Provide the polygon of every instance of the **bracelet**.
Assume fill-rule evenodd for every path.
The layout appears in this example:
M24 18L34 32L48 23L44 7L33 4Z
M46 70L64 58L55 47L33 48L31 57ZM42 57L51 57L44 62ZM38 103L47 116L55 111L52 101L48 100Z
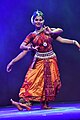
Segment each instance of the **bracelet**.
M76 44L76 41L74 40L71 42L74 44Z
M30 50L31 48L32 47L27 47L27 50Z

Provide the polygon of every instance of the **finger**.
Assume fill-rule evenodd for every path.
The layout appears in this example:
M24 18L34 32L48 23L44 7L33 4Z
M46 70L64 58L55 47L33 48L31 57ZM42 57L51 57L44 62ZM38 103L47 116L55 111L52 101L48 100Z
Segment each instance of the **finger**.
M7 69L7 72L11 72L11 69Z
M44 30L48 28L49 27L44 25Z
M6 70L7 72L9 68L7 66Z
M39 48L39 46L36 46L36 48Z

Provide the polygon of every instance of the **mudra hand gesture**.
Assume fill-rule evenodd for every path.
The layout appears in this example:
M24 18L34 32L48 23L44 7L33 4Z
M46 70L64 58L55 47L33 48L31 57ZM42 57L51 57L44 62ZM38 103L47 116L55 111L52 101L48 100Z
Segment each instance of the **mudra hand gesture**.
M31 47L27 47L28 50L38 51L39 46L34 46L36 47L32 46Z
M73 40L73 44L75 44L79 49L80 51L80 44L75 40Z
M7 65L6 71L9 72L11 72L12 68L14 63L13 60Z

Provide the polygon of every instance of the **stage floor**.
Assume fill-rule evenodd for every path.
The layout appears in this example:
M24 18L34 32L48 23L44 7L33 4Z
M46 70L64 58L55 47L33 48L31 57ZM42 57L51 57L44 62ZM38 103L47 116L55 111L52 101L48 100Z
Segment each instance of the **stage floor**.
M40 108L40 104L34 104L31 111L27 111L25 108L23 111L19 111L13 106L1 107L0 110L0 120L6 120L4 119L9 120L53 120L51 119L56 120L80 120L80 103L54 103L50 105L54 108L53 109L47 110L43 110Z

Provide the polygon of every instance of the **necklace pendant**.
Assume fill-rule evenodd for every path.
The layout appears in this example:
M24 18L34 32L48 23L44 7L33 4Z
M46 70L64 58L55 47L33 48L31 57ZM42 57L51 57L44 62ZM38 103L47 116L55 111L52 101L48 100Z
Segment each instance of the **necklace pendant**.
M43 42L43 46L46 47L47 47L47 43L45 42Z

